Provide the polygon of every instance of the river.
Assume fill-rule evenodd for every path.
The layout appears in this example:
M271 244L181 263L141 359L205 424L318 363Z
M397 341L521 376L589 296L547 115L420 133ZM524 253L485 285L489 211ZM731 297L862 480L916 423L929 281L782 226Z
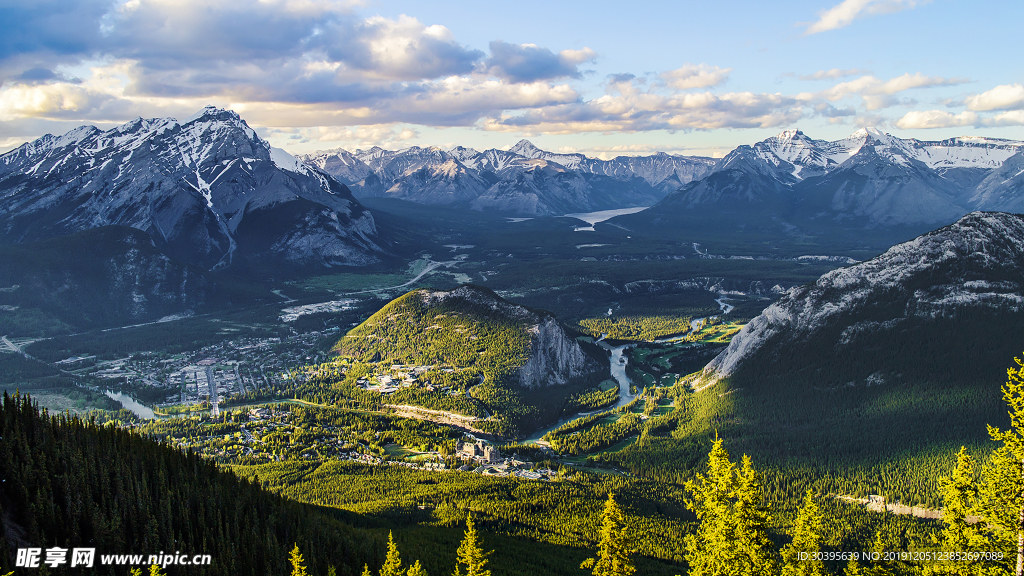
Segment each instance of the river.
M129 396L119 392L117 393L107 390L105 395L121 403L123 407L129 410L139 417L145 419L155 419L155 414L153 410L137 401Z
M562 419L553 425L534 432L529 438L522 443L539 443L544 435L572 420L599 412L609 412L634 400L637 396L631 393L631 382L626 374L626 365L628 360L624 355L625 349L631 345L622 345L611 347L599 342L598 344L611 351L610 364L610 373L619 385L619 398L615 405L609 408L596 411L581 412Z

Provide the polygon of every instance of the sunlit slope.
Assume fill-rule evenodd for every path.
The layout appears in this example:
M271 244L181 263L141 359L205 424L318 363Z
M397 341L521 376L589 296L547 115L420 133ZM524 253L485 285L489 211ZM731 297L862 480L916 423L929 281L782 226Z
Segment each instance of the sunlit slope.
M718 433L729 441L733 453L749 453L757 460L779 468L792 482L816 481L835 493L882 493L905 501L937 505L936 478L949 472L955 450L963 444L978 450L987 445L986 423L1006 427L1007 417L999 389L1014 358L1024 352L1024 216L999 213L973 213L950 225L894 247L875 259L828 273L812 284L794 289L749 323L680 395L678 424L643 450L626 451L617 459L645 466L657 461L666 470L696 463L698 440Z
M338 341L333 350L340 356L372 367L366 370L370 375L398 364L422 372L414 386L430 386L435 393L458 394L464 392L481 403L493 417L524 429L557 415L564 397L602 374L602 357L570 336L553 315L510 303L486 288L468 285L449 291L416 290L394 300Z

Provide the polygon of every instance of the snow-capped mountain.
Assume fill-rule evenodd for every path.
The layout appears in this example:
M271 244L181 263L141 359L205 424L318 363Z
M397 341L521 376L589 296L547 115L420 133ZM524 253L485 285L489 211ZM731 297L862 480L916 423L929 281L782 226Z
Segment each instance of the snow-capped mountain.
M460 146L449 149L413 147L395 152L376 147L351 153L341 149L318 152L298 157L303 161L323 170L350 187L358 197L383 196L427 204L466 204L481 210L497 210L524 215L556 215L571 212L650 205L685 183L704 175L715 163L709 158L677 156L662 153L645 157L621 157L608 161L590 158L580 154L562 154L543 151L527 140L522 140L509 150L490 149L481 152ZM541 185L530 174L540 166L539 161L562 175ZM516 182L528 185L517 191Z
M244 264L260 267L282 264L301 266L363 265L376 261L382 251L379 233L371 215L334 179L262 140L235 112L208 107L188 119L137 119L104 132L88 125L59 136L47 135L0 156L0 240L15 243L62 235L108 225L128 226L148 233L159 248L174 258L208 269Z
M402 199L423 204L459 204L471 202L481 196L494 182L494 178L487 179L486 176L492 176L489 172L480 173L469 168L454 158L450 158L439 164L425 164L400 179L384 192L384 196Z
M794 288L752 320L703 371L702 386L723 378L737 378L744 383L779 378L797 378L823 386L873 385L890 380L910 381L924 373L960 369L945 365L961 363L965 369L986 363L997 368L1014 356L1024 332L1019 323L1024 311L1024 215L976 211L943 228L895 246L874 259L824 274L815 283Z
M616 223L635 230L668 225L681 230L737 226L788 237L808 237L842 233L854 239L866 230L905 230L916 234L956 219L976 209L1014 211L1024 206L1013 183L1018 171L1012 170L1024 150L1024 142L966 137L931 142L899 138L868 127L836 142L812 139L798 130L789 130L750 146L740 146L717 163L709 175L683 186L651 208L640 213L617 218Z

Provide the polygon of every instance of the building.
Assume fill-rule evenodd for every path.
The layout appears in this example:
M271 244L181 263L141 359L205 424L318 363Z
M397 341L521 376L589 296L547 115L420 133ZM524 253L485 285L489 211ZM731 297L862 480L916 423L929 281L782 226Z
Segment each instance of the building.
M466 459L477 460L489 463L501 462L501 458L499 450L495 447L484 443L478 440L476 443L460 442L456 445L457 451L456 456Z

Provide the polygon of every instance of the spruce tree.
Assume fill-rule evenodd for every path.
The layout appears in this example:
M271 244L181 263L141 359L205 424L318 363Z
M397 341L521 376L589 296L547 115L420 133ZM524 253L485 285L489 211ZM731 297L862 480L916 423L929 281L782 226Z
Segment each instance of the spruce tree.
M421 565L419 560L418 560L408 569L407 576L428 576L428 574L424 568Z
M687 507L696 514L699 524L696 532L685 537L684 542L686 550L685 558L689 566L691 576L714 576L728 573L729 563L732 558L731 545L732 536L730 496L733 488L735 471L734 466L725 450L721 439L716 439L709 455L707 475L697 474L695 480L686 482L685 487L690 496L686 502Z
M686 482L686 489L689 494L685 505L697 515L699 523L696 533L687 535L684 540L686 551L685 558L690 568L690 576L720 576L740 574L749 575L774 574L778 568L766 530L771 518L763 503L764 497L760 477L755 471L749 458L745 457L740 470L731 462L721 439L716 438L709 456L707 475L697 474L696 479Z
M304 565L304 559L300 552L297 542L290 553L289 560L292 566L292 571L291 576L309 576Z
M751 459L744 454L741 467L737 474L733 508L736 521L736 529L737 543L747 558L748 574L760 574L771 575L777 573L777 564L774 547L768 535L768 526L772 520L764 501L764 494L761 475L754 470Z
M403 576L403 572L399 553L393 539L393 534L389 531L389 536L387 549L386 560L379 573L380 576Z
M972 523L968 521L970 516L979 514L979 490L975 480L975 464L973 459L962 446L957 456L957 461L952 476L939 478L939 490L943 498L943 508L942 521L945 527L938 536L932 535L932 541L939 552L955 551L962 552L989 552L990 545L984 522L976 521ZM924 568L926 575L952 574L984 574L986 569L993 567L986 561L970 562L937 559Z
M465 566L465 576L491 576L490 570L486 569L487 557L494 551L484 552L480 544L480 540L475 529L471 515L467 515L467 529L464 537L457 551L457 561L454 576L461 576L460 566Z
M604 508L597 557L588 559L581 564L581 569L592 569L593 576L630 576L636 571L629 556L631 552L628 542L628 535L623 513L614 499L614 495L610 492Z
M1008 381L1002 386L1003 397L1010 409L1010 430L1003 431L992 426L988 427L990 438L1002 444L994 451L990 463L983 468L983 480L980 493L982 515L995 540L995 548L1009 558L1008 567L1018 576L1024 575L1024 361L1015 357L1018 367L1008 369Z
M814 555L821 551L822 529L822 519L820 511L814 499L812 490L808 490L805 495L804 501L798 513L792 535L793 539L791 543L784 547L781 552L782 560L782 576L824 576L825 572L823 562ZM808 557L801 559L800 553L806 553Z
M361 576L372 576L372 574L369 569L368 565L364 564L364 569L362 573L361 572Z

